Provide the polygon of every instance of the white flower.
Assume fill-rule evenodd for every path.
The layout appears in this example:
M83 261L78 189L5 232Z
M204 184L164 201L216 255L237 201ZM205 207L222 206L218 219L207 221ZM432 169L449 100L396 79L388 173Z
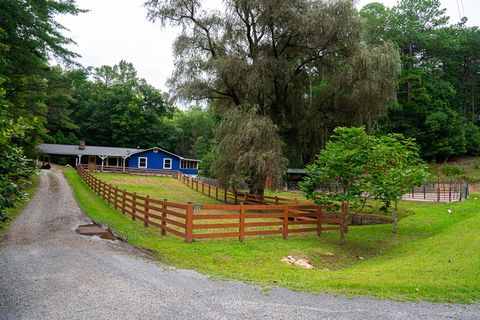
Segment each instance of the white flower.
M452 210L448 209L447 211L450 216L452 214Z

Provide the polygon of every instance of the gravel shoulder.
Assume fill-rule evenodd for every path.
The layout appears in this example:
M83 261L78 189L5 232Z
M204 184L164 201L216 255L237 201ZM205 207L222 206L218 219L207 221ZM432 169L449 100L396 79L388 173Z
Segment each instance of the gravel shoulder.
M42 172L40 186L35 196L17 219L9 227L0 246L0 319L263 319L449 319L480 319L480 305L460 305L382 301L363 297L354 299L326 294L315 295L276 288L265 294L261 288L236 282L224 281L213 281L193 271L176 269L158 264L141 251L123 242L82 236L75 233L77 226L92 223L80 210L61 171L54 169Z

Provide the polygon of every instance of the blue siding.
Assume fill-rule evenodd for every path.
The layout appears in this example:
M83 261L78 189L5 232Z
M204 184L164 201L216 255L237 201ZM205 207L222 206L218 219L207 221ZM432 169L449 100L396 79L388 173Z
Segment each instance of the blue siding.
M168 170L163 167L165 157L171 159L172 163L171 170L179 171L185 174L198 175L198 169L180 169L180 158L176 156L164 152L159 150L155 154L154 150L148 150L143 152L137 153L129 157L127 161L127 167L138 168L139 160L140 157L147 157L147 168L152 169L163 169Z

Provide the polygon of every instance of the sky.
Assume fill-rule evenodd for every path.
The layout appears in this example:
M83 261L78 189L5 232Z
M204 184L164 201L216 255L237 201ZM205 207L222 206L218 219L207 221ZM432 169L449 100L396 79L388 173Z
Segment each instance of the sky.
M174 63L172 45L179 30L170 27L162 28L158 23L154 24L148 21L146 17L147 10L143 7L144 0L76 0L78 7L90 11L76 16L62 16L58 18L59 22L69 30L64 33L76 42L77 46L70 46L71 50L82 55L77 61L85 67L117 64L122 59L132 63L138 72L139 77L145 78L147 82L160 89L167 91L166 81L173 71ZM467 16L469 25L480 26L480 0L441 0L442 5L446 8L452 23L458 22L460 16ZM222 0L205 0L205 6L212 8L220 8ZM398 0L376 0L389 7L395 5ZM359 8L372 1L368 0L361 0L357 2Z

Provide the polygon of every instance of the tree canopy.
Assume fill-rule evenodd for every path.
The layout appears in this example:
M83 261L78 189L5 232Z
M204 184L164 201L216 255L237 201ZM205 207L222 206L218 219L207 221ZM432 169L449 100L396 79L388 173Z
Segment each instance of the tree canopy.
M478 154L479 120L477 106L480 75L480 30L476 27L467 27L465 19L454 25L449 24L449 19L439 0L400 0L396 6L388 8L379 3L370 3L361 10L361 15L365 20L367 28L366 36L371 43L393 42L398 48L402 63L402 71L399 78L398 95L398 103L390 107L386 117L377 119L380 131L401 133L408 137L414 137L420 145L421 153L425 158L430 159L466 154ZM467 138L464 133L470 133Z
M307 198L318 204L341 204L346 211L346 215L341 219L346 219L350 208L357 208L364 204L368 197L382 200L386 209L390 207L392 200L395 204L394 217L394 232L397 232L397 202L410 189L423 183L427 175L427 171L419 155L418 147L412 139L405 139L401 134L391 134L375 136L369 135L365 132L365 128L355 128L337 127L327 144L325 149L318 154L314 163L307 166L308 174L300 185ZM344 231L341 227L341 233L340 244L344 243ZM336 185L332 189L331 184Z
M307 1L238 0L224 1L224 12L203 9L200 1L162 1L153 0L145 2L150 20L182 27L174 45L175 69L169 83L175 98L190 100L206 99L219 114L232 108L255 109L259 115L269 117L278 128L278 132L285 145L284 154L293 166L302 166L311 161L336 126L341 124L356 125L369 124L374 115L385 112L387 103L394 100L395 86L400 64L399 56L392 43L369 44L362 40L363 23L352 1Z
M287 159L283 156L281 148L281 141L277 134L277 128L269 118L258 115L255 110L243 111L235 109L231 109L225 113L217 131L217 140L219 141L217 158L214 163L214 171L220 182L226 186L236 186L244 182L248 183L251 194L263 195L267 177L271 177L273 186L278 187L282 184L283 179L283 175L286 169Z

